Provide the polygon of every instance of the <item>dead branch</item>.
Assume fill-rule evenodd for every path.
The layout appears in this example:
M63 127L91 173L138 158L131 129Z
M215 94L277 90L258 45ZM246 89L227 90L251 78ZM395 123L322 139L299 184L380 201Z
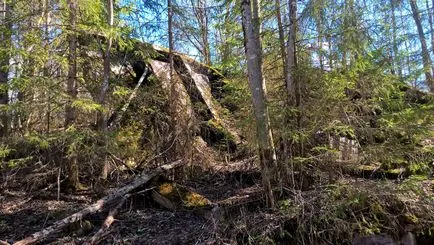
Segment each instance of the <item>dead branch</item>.
M131 183L114 191L110 194L101 199L100 199L93 204L78 212L74 214L56 222L50 226L38 232L34 233L28 237L13 244L15 245L22 245L29 244L44 240L54 233L59 232L63 228L82 219L84 217L92 213L95 213L100 211L111 204L115 201L141 186L146 183L153 178L167 171L178 167L182 165L182 161L178 160L169 164L164 165L157 168L149 173L142 174Z
M90 243L84 243L87 244L94 244L99 240L100 240L106 230L108 230L113 222L115 221L114 217L122 207L126 201L130 196L129 194L126 194L118 204L115 208L111 209L109 213L98 232L94 234L95 235L91 238Z

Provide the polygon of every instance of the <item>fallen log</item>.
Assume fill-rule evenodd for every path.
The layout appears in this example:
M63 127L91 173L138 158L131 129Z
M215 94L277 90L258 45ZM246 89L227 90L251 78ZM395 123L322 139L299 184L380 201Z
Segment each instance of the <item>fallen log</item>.
M134 190L143 185L153 178L167 171L178 167L182 165L182 161L178 160L169 164L161 166L155 169L149 173L146 173L141 175L129 184L114 191L112 193L101 199L100 199L93 204L80 211L65 218L56 222L50 226L23 239L14 243L14 245L24 245L34 243L43 240L47 238L51 235L61 230L68 225L76 222L80 220L84 217L90 214L103 210L103 208L109 206L115 201Z
M224 208L243 205L246 204L258 201L263 200L263 196L264 190L261 188L254 186L253 187L249 187L241 190L236 193L235 195L223 200L217 202L218 206Z
M128 198L129 198L130 194L126 194L118 204L115 208L111 209L107 217L103 223L101 227L95 235L91 238L90 242L85 243L86 245L89 244L94 244L99 240L100 240L106 230L108 230L113 222L115 221L114 217L122 207Z

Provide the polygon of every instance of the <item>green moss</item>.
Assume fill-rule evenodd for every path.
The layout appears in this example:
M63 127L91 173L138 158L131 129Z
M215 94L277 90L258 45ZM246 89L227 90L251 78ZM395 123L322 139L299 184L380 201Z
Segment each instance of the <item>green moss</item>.
M208 199L201 195L193 192L187 192L183 199L184 203L184 206L191 208L192 207L201 207L206 206L211 204L211 203Z
M394 169L390 169L386 170L386 174L387 173L394 175L398 175L401 174L406 170L402 168L396 168Z
M219 133L219 134L223 135L223 139L228 140L235 140L235 138L232 133L227 130L222 124L221 122L215 119L212 119L207 122L208 126L209 126L218 131Z
M209 200L203 196L197 193L191 191L187 188L181 185L171 182L166 182L159 185L157 189L158 193L164 197L169 201L175 206L179 208L185 208L189 209L207 206L211 204Z
M411 224L418 224L419 222L419 218L414 215L414 214L407 213L403 215L404 220L408 223Z

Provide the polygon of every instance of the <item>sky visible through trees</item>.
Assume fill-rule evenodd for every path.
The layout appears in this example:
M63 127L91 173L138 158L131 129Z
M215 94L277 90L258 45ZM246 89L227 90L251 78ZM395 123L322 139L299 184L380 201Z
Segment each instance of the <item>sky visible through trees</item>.
M384 49L386 53L393 53L393 50L386 51L391 47L393 28L396 28L395 32L398 51L401 58L400 63L403 75L409 78L414 85L423 87L424 74L415 74L414 71L422 68L420 53L420 43L417 38L417 30L408 1L388 1L384 0L376 1L355 1L357 15L350 18L357 18L358 26L353 28L358 28L356 35L366 36L366 48L372 50ZM344 1L299 1L298 11L300 35L298 43L305 48L312 51L312 62L319 67L319 50L324 53L329 52L329 46L324 37L323 41L318 43L318 31L314 18L314 5L319 4L324 7L328 6L334 10L325 10L322 17L325 21L324 35L332 39L337 38L347 31L352 31L350 26L345 30L333 28L336 24L340 22L345 14L340 12L344 7ZM129 6L135 6L131 10L130 16L125 18L126 23L133 28L132 36L146 42L167 47L167 4L163 1L122 0L120 5ZM218 40L219 28L226 14L223 7L231 1L213 1L207 1L206 8L210 10L210 17L209 30L211 34L212 50L213 56L217 55ZM425 34L430 44L432 36L429 26L429 12L434 10L431 1L418 1L418 6ZM176 45L180 51L200 59L200 53L185 35L178 33ZM271 10L270 3L266 1L261 1L264 13L262 24L265 28L265 32L277 32L277 20L265 12ZM181 16L190 13L193 8L190 1L174 1L175 15ZM391 12L391 2L395 2L396 8L394 15L396 27L392 27ZM285 14L288 10L288 3L283 0L281 7ZM241 26L240 19L233 19L237 25ZM272 48L265 44L264 49ZM405 56L409 61L401 60ZM176 22L181 20L174 18ZM330 69L328 64L325 68ZM433 52L429 53L433 57Z

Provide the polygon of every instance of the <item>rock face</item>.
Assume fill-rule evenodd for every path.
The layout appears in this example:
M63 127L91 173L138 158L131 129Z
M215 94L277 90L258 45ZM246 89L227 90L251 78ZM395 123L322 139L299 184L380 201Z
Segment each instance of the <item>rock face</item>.
M201 136L208 145L217 147L223 150L227 150L231 152L235 151L237 146L240 142L240 138L236 132L229 126L228 119L224 117L225 110L218 101L222 95L222 88L224 85L224 77L215 70L207 66L196 61L185 55L174 52L174 72L172 80L170 78L170 72L169 55L168 51L161 48L147 46L146 49L151 49L154 54L152 59L145 61L134 58L130 63L128 71L134 70L135 76L135 80L142 75L141 73L148 71L156 77L161 84L161 88L170 94L171 82L175 83L176 95L176 112L178 115L176 120L179 125L177 130L182 131L186 129L193 129L194 134ZM119 67L119 65L112 64L112 67ZM195 128L195 124L200 126Z

